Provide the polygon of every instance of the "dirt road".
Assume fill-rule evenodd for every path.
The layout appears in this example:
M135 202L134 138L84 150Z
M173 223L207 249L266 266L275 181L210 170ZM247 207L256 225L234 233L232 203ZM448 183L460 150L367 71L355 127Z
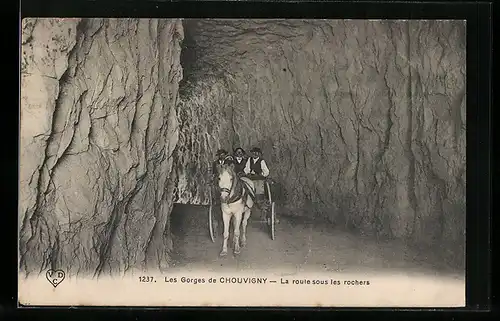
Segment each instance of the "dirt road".
M172 213L172 227L174 238L176 269L189 270L203 270L209 272L236 271L280 270L285 275L292 275L301 271L394 273L435 275L441 275L465 282L464 273L439 266L439 258L433 258L414 252L402 244L395 242L376 242L372 239L339 231L325 224L315 223L293 218L280 216L280 220L276 230L276 239L272 241L264 223L249 222L247 233L247 245L236 257L230 248L227 257L220 257L222 235L218 236L215 243L211 242L208 232L206 207L182 206Z

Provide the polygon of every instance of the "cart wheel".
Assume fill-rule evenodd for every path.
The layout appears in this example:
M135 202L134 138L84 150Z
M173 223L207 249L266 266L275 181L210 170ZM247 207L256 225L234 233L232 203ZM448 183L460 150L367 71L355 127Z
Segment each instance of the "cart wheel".
M267 218L267 222L270 229L271 239L274 240L275 238L275 202L273 201L269 182L267 180L266 182L267 192L269 208L267 208L268 212Z
M275 229L276 221L275 206L275 202L272 202L271 205L270 221L271 239L274 240L275 240Z
M214 206L212 202L212 193L210 189L210 200L208 214L208 218L209 234L212 241L213 242L215 242L216 236L216 229L213 211Z
M210 237L213 243L214 242L215 242L216 237L214 220L213 217L213 207L211 204L209 207L209 218L208 222L209 228Z

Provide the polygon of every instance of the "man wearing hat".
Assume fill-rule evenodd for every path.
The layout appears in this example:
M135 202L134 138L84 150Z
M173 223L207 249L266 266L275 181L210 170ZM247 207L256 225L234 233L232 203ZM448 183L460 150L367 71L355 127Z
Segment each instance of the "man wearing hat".
M270 173L266 163L262 156L262 152L259 147L255 147L250 150L251 155L248 159L244 168L244 172L248 178L249 178L254 182L256 198L259 201L266 200L264 180L268 177ZM261 205L262 211L261 210L262 219L266 220L265 214L269 205L266 201Z
M212 186L218 189L218 179L217 177L218 173L217 166L224 164L230 164L233 160L232 156L228 154L227 150L219 149L216 153L217 158L212 164ZM214 221L215 228L217 231L220 222L222 221L222 212L219 206L215 206L216 212L215 210ZM220 199L215 192L212 192L212 202L217 205L220 205Z
M239 147L234 150L234 154L233 158L235 167L235 171L239 177L244 176L244 170L247 160L245 156L245 151L240 147Z
M217 166L220 165L225 164L229 164L233 161L233 157L230 155L229 155L227 151L223 149L219 149L216 154L217 159L212 163L212 173L214 176L217 175Z
M262 157L262 152L259 147L255 147L251 149L251 155L248 159L245 166L244 171L247 177L253 180L258 180L258 184L255 184L256 190L256 194L264 194L264 187L263 180L270 175L269 170L265 161Z

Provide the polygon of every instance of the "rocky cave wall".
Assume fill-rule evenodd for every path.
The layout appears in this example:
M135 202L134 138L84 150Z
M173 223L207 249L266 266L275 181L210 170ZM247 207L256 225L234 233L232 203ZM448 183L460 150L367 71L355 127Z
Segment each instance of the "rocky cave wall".
M167 269L171 247L168 215L174 202L195 204L207 202L207 169L217 148L261 146L274 177L285 190L279 213L321 218L371 234L408 239L420 244L462 244L465 219L465 27L463 22L317 21L219 21L215 20L193 21L142 19L24 19L22 29L20 163L20 268L29 272L64 266L69 274L123 272L147 267Z
M247 150L253 146L261 147L273 176L285 189L280 210L282 214L325 218L336 224L381 237L400 238L420 245L459 249L458 256L463 256L465 217L465 125L465 21L381 21L225 20L184 20L186 39L184 74L189 84L183 110L202 114L203 118L189 116L199 121L195 127L186 127L181 141L190 143L190 153L196 161L181 163L180 172L185 168L201 173L219 145L229 150L239 144ZM180 194L199 198L205 188L197 179L182 182ZM189 186L189 192L182 194L183 186Z
M124 272L146 267L165 268L169 262L168 253L172 246L169 236L168 215L171 209L175 177L172 155L178 139L178 125L176 111L178 84L182 77L180 55L183 30L181 20L129 19L23 19L22 29L20 140L20 269L26 272L43 271L48 268L64 268L68 274Z
M209 191L211 166L216 150L223 148L227 149L232 146L235 132L232 127L234 114L232 106L234 105L237 88L231 88L231 83L225 78L220 78L210 74L198 75L194 83L189 80L181 83L180 101L178 106L179 130L179 142L174 154L176 160L178 183L174 192L174 202L183 204L202 205L208 204L210 195Z

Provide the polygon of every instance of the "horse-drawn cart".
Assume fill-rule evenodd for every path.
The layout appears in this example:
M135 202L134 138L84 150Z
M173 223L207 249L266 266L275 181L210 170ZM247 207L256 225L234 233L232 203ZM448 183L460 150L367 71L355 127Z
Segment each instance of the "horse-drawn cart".
M275 233L277 220L276 217L276 202L272 194L272 188L274 181L268 177L264 179L251 179L256 184L261 184L265 187L262 190L256 189L254 203L260 210L264 214L262 219L258 220L249 219L253 222L265 223L268 227L271 238L273 241L275 238ZM219 197L215 191L219 189L211 185L210 188L210 201L208 211L208 218L209 234L212 241L213 242L222 234L218 228L222 221L215 216L220 214L220 203L216 201Z

